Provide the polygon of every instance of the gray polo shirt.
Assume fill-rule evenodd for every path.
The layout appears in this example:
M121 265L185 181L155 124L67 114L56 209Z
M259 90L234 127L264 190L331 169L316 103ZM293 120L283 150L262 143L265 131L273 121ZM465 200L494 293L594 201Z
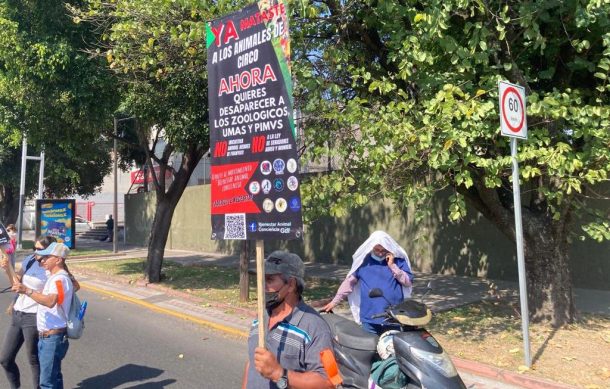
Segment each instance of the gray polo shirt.
M267 349L273 353L282 367L297 372L313 371L328 377L321 363L320 352L326 349L332 350L332 339L328 325L313 308L301 301L293 310L291 314L266 333L266 339ZM253 359L255 349L258 345L258 323L256 319L252 325L248 341L249 368L248 373L247 389L277 389L276 384L262 377L255 369Z

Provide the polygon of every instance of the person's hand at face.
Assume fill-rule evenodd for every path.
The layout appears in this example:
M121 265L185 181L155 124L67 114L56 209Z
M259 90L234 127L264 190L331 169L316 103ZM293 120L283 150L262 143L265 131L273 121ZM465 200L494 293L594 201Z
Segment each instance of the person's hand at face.
M389 266L394 264L394 260L395 258L393 253L389 252L387 252L386 256L386 260Z
M388 265L393 265L394 263L394 254L389 251L382 246L381 245L377 245L373 247L372 253L376 256L382 258L388 262Z

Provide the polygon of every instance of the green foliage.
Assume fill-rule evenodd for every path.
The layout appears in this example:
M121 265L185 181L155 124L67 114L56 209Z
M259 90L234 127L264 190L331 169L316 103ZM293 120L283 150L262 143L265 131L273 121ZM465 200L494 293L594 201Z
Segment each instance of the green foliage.
M332 156L337 169L316 179L302 190L312 218L327 211L336 216L376 195L390 198L400 204L415 204L420 212L426 212L425 204L438 189L454 188L447 213L453 221L465 215L467 200L488 215L512 214L511 158L508 139L499 135L498 80L507 80L526 86L529 140L519 143L520 174L526 202L524 216L558 225L569 222L569 215L584 213L589 206L586 197L609 198L593 188L608 182L610 167L610 87L608 80L610 65L610 6L607 2L543 0L513 3L457 0L418 2L308 2L295 11L296 71L298 81L297 99L307 133L305 158L316 162ZM584 230L592 237L600 239L609 215L604 215ZM496 191L495 202L481 194ZM498 226L506 232L511 226Z
M103 126L110 126L110 114L118 101L112 77L100 67L99 61L91 61L83 51L85 39L93 39L95 33L82 26L75 26L67 15L64 1L51 0L42 2L5 1L0 6L0 133L4 150L12 149L13 154L20 153L22 134L27 134L30 155L45 149L46 157L45 182L48 193L54 196L70 195L76 193L84 195L92 194L101 183L105 174L109 171L109 147L99 133ZM3 176L0 185L18 187L18 178ZM1 170L19 172L13 157ZM34 189L34 174L30 174L29 188Z
M175 151L183 151L194 144L207 150L209 140L208 129L206 51L205 39L206 21L212 18L222 5L213 6L194 1L144 0L128 0L109 1L89 0L84 7L72 7L71 11L76 23L94 25L101 33L101 40L89 51L91 55L105 60L125 86L126 93L121 110L135 114L140 122L138 129L144 137L150 139L148 129L154 126L163 130L163 138Z
M136 132L140 149L145 152L148 167L159 166L158 173L152 180L156 193L157 206L149 240L149 251L145 271L150 282L160 281L163 258L163 247L167 239L168 229L175 207L200 159L209 148L209 140L206 57L206 21L216 17L227 11L227 7L238 7L235 3L218 2L213 4L192 0L87 0L83 6L70 8L75 22L94 26L101 35L100 41L93 42L89 54L96 58L103 58L125 88L121 111L137 117ZM173 173L173 180L168 186L165 181L165 172ZM175 163L174 157L181 158L179 163Z

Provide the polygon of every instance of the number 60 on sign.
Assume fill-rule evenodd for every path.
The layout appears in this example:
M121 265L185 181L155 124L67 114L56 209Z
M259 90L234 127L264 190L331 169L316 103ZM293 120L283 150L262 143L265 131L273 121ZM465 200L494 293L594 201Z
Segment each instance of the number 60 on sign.
M527 139L527 129L526 108L525 91L523 87L503 81L499 81L499 96L500 114L501 134L505 136Z

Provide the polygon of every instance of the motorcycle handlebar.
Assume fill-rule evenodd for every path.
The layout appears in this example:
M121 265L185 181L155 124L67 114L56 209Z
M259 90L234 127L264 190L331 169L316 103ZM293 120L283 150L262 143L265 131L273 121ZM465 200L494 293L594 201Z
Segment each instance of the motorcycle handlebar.
M387 317L387 313L383 312L385 313L380 313L372 315L371 317L372 319L379 318Z

